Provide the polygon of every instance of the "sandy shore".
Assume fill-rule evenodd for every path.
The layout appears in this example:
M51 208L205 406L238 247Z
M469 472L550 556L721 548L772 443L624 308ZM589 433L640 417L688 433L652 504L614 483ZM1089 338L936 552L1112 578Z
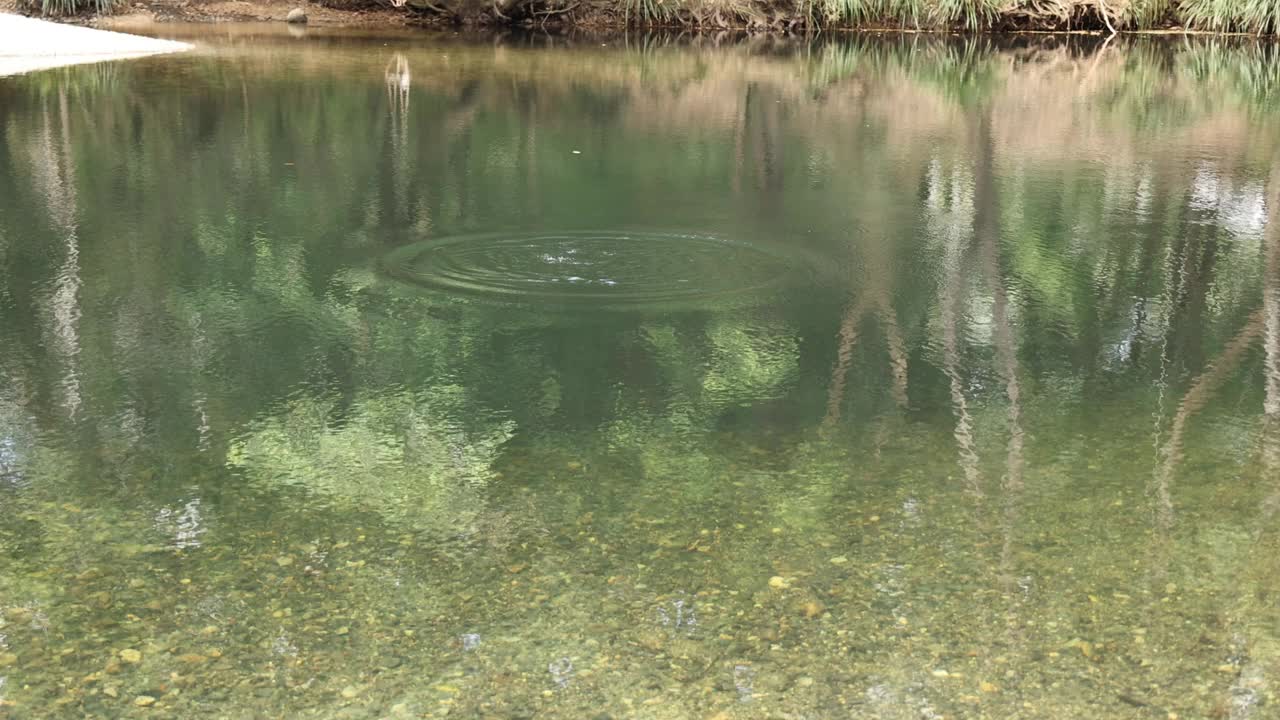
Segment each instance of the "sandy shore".
M60 66L120 59L163 53L183 51L192 48L189 44L122 33L61 24L10 14L0 13L0 76L11 75Z

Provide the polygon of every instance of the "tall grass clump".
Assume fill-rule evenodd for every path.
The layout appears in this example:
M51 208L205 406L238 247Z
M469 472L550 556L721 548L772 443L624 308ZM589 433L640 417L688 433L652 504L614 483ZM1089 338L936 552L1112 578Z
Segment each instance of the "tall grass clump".
M1179 5L1179 15L1187 26L1206 30L1244 32L1261 34L1280 32L1280 0L1180 0Z
M1125 2L1107 6L1119 15L1119 25L1129 28L1148 29L1159 27L1164 24L1172 17L1176 7L1176 0L1129 0Z
M932 15L937 25L950 27L961 26L969 30L974 31L988 27L999 15L1003 6L998 0L934 0L930 3Z
M917 12L921 7L921 0L816 0L814 8L817 19L825 23L844 24L852 26L869 26L893 21L918 27L923 17Z
M1136 30L1169 27L1178 24L1197 29L1259 33L1280 33L1280 0L620 0L629 24L725 24L725 20L753 23L799 18L812 25L863 28L938 29L980 31L999 29L1063 29Z
M665 24L674 19L680 10L680 0L623 0L624 19L627 24L638 24L642 25Z
M46 16L72 16L92 11L102 15L111 11L118 0L17 0L17 9L28 14L38 14Z
M812 15L822 23L855 27L894 26L908 28L946 28L961 27L973 30L983 29L990 26L998 16L1003 6L999 0L811 0Z

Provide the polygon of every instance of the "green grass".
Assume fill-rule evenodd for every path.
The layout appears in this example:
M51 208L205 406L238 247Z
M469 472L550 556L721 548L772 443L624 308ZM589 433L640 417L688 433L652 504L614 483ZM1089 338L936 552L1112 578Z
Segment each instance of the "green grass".
M1113 7L1113 12L1118 10L1121 23L1125 28L1137 28L1146 29L1160 27L1172 18L1177 4L1175 0L1131 0Z
M1182 0L1179 4L1179 14L1183 19L1187 26L1207 30L1258 33L1274 33L1280 30L1280 3L1275 0Z
M977 30L987 27L999 14L1002 6L995 0L935 0L931 8L931 13L937 25L948 27L963 27L969 30Z
M997 0L799 0L800 14L815 19L819 24L856 27L895 27L919 29L959 27L976 30L990 26L999 14L1001 7Z
M1042 29L1092 29L1106 31L1108 24L1118 30L1139 30L1180 27L1211 31L1274 34L1280 32L1280 0L621 0L621 13L628 25L681 25L768 24L768 20L804 19L810 26L985 31L1007 28Z

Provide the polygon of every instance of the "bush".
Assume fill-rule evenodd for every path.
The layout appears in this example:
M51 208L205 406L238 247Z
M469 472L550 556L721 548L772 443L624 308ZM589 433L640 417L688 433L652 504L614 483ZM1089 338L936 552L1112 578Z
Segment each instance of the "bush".
M49 16L71 16L91 12L105 14L111 11L117 0L17 0L17 9L25 13Z

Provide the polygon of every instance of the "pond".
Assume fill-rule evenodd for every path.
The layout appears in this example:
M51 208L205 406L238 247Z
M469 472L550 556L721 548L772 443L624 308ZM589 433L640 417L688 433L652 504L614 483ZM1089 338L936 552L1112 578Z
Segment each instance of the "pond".
M1212 718L1262 720L1280 710L1280 54L1251 40L838 38L508 37L158 27L158 34L197 41L190 54L72 67L0 79L0 714L16 718Z

